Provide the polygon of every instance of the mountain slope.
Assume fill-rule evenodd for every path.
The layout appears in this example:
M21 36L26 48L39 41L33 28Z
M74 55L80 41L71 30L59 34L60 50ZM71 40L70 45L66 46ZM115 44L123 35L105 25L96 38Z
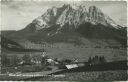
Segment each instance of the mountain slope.
M42 52L42 50L32 49L27 49L23 47L23 46L16 42L5 37L1 36L0 35L1 39L0 43L1 47L1 51L4 52L9 52L7 51L16 52ZM43 49L43 51L44 51L44 50Z
M21 45L16 42L6 38L2 36L1 37L1 41L0 42L1 48L11 49L12 48L19 48L17 49L23 48Z

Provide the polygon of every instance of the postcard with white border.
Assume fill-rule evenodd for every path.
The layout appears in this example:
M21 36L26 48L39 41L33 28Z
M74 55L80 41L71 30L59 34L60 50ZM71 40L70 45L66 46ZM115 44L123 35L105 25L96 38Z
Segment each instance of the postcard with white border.
M1 0L0 11L1 11L0 16L0 38L1 36L0 45L1 45L0 50L1 50L0 57L0 81L37 81L52 82L50 81L59 82L71 82L106 82L127 81L128 77L127 72L128 67L127 64L127 7L127 1L119 0L112 1L108 0L103 1L99 0L39 0Z

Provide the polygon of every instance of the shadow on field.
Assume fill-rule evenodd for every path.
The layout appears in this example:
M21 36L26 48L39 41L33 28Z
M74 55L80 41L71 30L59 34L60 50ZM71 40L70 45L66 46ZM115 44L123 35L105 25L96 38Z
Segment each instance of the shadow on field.
M8 50L18 52L43 52L44 50L33 49L29 49L19 48L5 48Z

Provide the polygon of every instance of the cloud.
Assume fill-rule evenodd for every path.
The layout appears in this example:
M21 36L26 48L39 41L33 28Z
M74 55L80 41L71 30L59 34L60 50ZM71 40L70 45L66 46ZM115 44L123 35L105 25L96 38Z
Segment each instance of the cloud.
M38 5L32 2L28 3L20 2L12 2L8 3L8 2L6 3L4 2L1 7L2 9L2 18L1 16L2 20L1 22L2 24L2 28L0 29L10 29L8 30L14 29L18 30L22 28L23 28L28 24L34 19L39 16L43 14L43 10L46 10L41 8L43 7L40 7L40 5ZM44 8L46 8L45 6Z

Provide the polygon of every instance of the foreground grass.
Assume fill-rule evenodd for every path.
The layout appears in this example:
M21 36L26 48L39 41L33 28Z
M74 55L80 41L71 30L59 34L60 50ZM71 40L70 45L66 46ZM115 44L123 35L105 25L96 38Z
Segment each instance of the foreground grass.
M22 80L37 81L79 81L83 80L98 81L126 81L128 77L127 75L127 71L125 70L118 70L114 71L97 71L83 72L79 72L65 73L58 75L54 75L42 77L34 77L30 78L22 77L15 77L5 76L7 75L3 76L0 76L0 80L11 81Z
M66 73L62 74L65 76L63 77L46 77L32 78L27 80L35 80L36 82L36 80L40 81L44 80L51 81L51 80L58 81L66 81L64 80L68 81L72 81L85 80L96 80L111 81L126 81L128 77L127 75L127 71L125 70L118 70L114 71L100 71L86 72L80 72L70 73Z

